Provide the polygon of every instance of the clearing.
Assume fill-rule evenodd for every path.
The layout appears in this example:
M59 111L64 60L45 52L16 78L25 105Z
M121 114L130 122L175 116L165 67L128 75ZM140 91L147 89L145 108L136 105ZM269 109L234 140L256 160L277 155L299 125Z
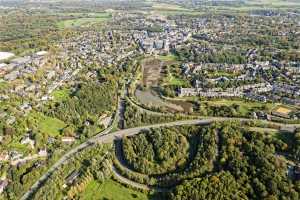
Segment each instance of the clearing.
M79 17L75 19L65 20L58 22L57 25L59 29L70 28L75 28L92 25L98 23L100 23L107 20L111 18L111 14L107 13L97 13L99 14L88 15L84 15L84 17ZM74 15L75 16L77 17L78 16Z
M60 131L67 126L64 122L56 118L49 117L44 115L44 114L36 112L32 112L29 116L29 120L36 125L40 132L47 134L54 137L60 134Z
M54 101L59 102L61 102L67 100L70 94L70 89L66 88L59 90L55 90L52 94L53 98L54 96Z
M108 200L148 200L148 196L147 195L137 191L127 188L116 182L112 180L108 180L103 183L102 184L94 180L88 184L86 188L82 193L80 197L80 199L85 200L96 199L103 200L107 199Z
M218 100L202 101L199 103L207 103L208 105L219 106L223 106L221 105L227 106L231 106L234 104L239 105L239 112L243 115L248 115L246 114L252 111L265 111L270 112L274 107L278 105L278 104L267 103L263 104L261 102L257 102L245 101L241 99L216 99Z
M165 75L163 71L163 66L170 65L178 62L176 61L177 57L173 55L168 55L166 56L160 56L157 58L150 57L143 60L142 63L143 84L145 87L158 86L160 81Z

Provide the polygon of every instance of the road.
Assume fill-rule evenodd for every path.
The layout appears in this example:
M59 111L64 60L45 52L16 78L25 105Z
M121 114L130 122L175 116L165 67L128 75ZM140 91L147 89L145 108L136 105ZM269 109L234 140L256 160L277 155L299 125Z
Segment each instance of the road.
M183 125L204 124L208 124L214 121L215 120L211 120L207 119L205 120L191 120L181 121L166 123L152 125L133 128L121 130L114 132L109 133L112 129L112 127L109 128L83 143L75 147L68 152L64 155L52 166L49 169L44 175L40 177L38 181L22 196L21 200L31 199L30 198L45 181L63 164L65 163L73 156L77 153L90 146L92 146L98 143L102 144L111 143L115 140L118 140L126 136L129 136L134 135L138 133L142 130L145 129L161 127L172 126Z
M117 180L118 179L121 182L136 188L144 190L153 190L157 192L166 192L170 191L169 189L157 187L150 186L143 184L138 183L133 181L129 179L128 179L120 174L119 173L115 167L113 166L112 165L112 170L113 174Z
M251 119L237 118L230 118L214 117L205 119L185 120L166 123L157 124L151 125L132 128L111 132L113 127L110 127L102 132L83 143L75 147L64 155L52 166L49 169L30 189L30 190L25 193L21 199L21 200L25 200L30 198L32 194L34 194L40 186L43 183L52 175L54 171L58 169L60 166L68 161L68 159L75 155L75 154L88 147L97 144L102 144L111 143L115 140L119 140L126 136L130 136L138 134L141 130L146 129L163 127L167 127L185 125L207 125L213 122L220 121L236 120L243 121L251 121ZM263 122L270 124L274 124L282 126L289 126L300 127L300 124L294 125L286 125L265 121Z

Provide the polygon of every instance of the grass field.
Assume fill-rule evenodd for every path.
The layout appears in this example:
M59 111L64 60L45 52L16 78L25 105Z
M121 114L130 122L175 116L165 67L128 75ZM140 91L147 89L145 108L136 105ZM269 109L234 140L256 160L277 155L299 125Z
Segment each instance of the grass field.
M50 134L51 136L55 136L59 135L61 129L62 129L67 126L66 125L64 122L58 119L49 117L45 117L40 121L39 126L39 128L41 132Z
M32 121L42 133L44 133L48 134L52 136L56 136L60 134L60 130L67 126L66 125L63 121L62 121L56 118L49 117L37 112L33 112L29 114L30 121Z
M70 93L70 90L66 88L65 89L57 90L52 93L53 98L54 96L54 101L59 102L63 101L67 99Z
M169 78L168 82L170 85L183 86L187 84L187 82L185 80L177 78L173 76L170 76L170 80Z
M148 196L147 195L137 191L127 188L116 182L112 180L108 180L101 184L95 181L91 181L87 186L85 190L80 197L81 200L89 200L93 199L102 200L148 200Z
M250 111L253 109L257 110L255 111L260 111L256 109L261 107L264 106L265 110L269 112L277 106L279 104L265 103L265 104L258 102L254 102L239 100L222 99L218 99L218 100L205 101L201 101L201 103L207 103L210 105L219 106L223 105L227 106L231 106L234 104L236 104L240 106L239 111L241 114L245 115ZM262 111L264 110L259 110Z
M271 6L269 5L278 6L300 6L300 1L296 0L247 0L246 3L250 5L262 5L269 6L267 5Z
M152 5L152 9L154 12L154 13L163 15L167 16L172 15L197 15L204 14L198 11L194 11L191 9L185 8L178 5L174 5L165 3L153 3Z
M82 16L76 13L77 14L69 14L73 16L78 16L79 18L67 20L64 20L57 23L57 25L59 29L70 28L74 28L86 26L105 21L111 18L111 14L107 13L95 13L82 15ZM80 16L82 17L79 17Z
M152 6L153 9L156 10L162 10L177 11L189 11L189 9L184 8L178 5L169 4L163 3L154 3Z
M233 6L225 6L227 5L221 6L207 6L210 8L215 8L219 10L225 9L224 10L240 11L244 11L246 12L256 10L275 9L285 10L286 9L293 9L300 8L300 1L294 0L247 0L244 4Z
M267 128L255 127L250 127L249 129L252 131L254 131L262 133L267 133L271 135L272 136L276 136L277 133L279 133L279 130L271 128Z
M176 55L172 54L169 54L164 56L162 55L158 56L158 60L159 59L162 61L177 61L178 57Z

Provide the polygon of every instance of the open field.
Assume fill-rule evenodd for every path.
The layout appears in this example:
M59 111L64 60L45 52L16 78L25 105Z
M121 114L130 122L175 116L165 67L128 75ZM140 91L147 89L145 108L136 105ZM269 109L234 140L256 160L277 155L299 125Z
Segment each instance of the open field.
M59 90L55 90L52 94L53 98L54 96L54 101L59 102L63 101L67 99L70 93L70 90L68 89L63 89Z
M279 130L271 128L267 128L255 127L250 127L249 129L252 131L263 133L267 133L271 135L272 136L276 136L277 134L278 132L279 134Z
M158 58L159 60L164 61L177 61L178 57L176 55L172 54L167 54L169 55L159 55Z
M189 11L191 10L182 7L178 5L163 3L154 3L152 6L153 9L159 10L163 10L178 11Z
M144 59L142 62L143 83L144 86L147 87L154 86L158 86L159 82L163 77L163 66L177 63L177 57L171 54L170 54L166 56L159 56L156 58L152 58L152 57Z
M273 6L271 5L276 6L300 6L300 1L296 0L247 0L246 3L250 5L258 5Z
M285 107L280 106L280 107L277 108L273 111L277 112L288 115L291 111L292 113L292 110Z
M157 95L155 95L149 90L146 91L136 90L135 94L139 102L150 107L162 108L171 112L174 111L178 111L182 112L183 110L184 109L180 106L172 103L166 102Z
M67 125L64 122L56 118L46 117L44 119L40 121L39 126L40 131L44 133L47 133L53 136L59 135L61 129L62 129Z
M181 86L185 86L187 83L187 81L183 79L177 78L171 75L168 77L167 84L172 85Z
M33 112L29 114L30 121L31 121L35 124L40 131L40 132L51 135L52 136L56 136L60 134L60 130L66 127L66 124L62 121L56 118L49 117L37 112Z
M95 181L91 181L87 186L84 192L82 192L80 199L85 200L97 199L100 200L148 200L148 199L147 195L137 191L127 188L116 182L112 180L107 180L102 184Z
M296 1L274 0L249 0L244 4L233 6L229 6L224 5L220 6L207 6L210 8L214 8L218 10L219 11L223 9L225 10L240 11L245 11L245 12L257 10L276 9L282 10L289 9L293 9L300 8L300 1Z
M193 106L191 103L185 101L177 100L165 100L161 98L156 94L153 94L156 92L149 90L144 91L138 90L136 90L135 95L140 103L141 103L149 107L152 107L159 108L166 111L171 112L190 112Z
M156 86L158 85L159 80L161 77L162 66L162 62L160 60L151 58L148 58L144 60L143 59L142 66L143 80L143 84L145 87Z
M216 99L218 100L202 101L201 100L200 104L207 103L208 105L217 106L223 106L221 105L228 106L239 105L239 111L242 115L246 115L249 112L253 110L258 111L265 111L269 112L277 106L279 104L275 104L269 103L263 104L259 102L254 102L241 100L221 99ZM263 108L265 110L260 110Z
M100 23L109 19L112 16L108 13L97 13L87 14L81 15L77 13L72 14L71 12L70 15L71 16L79 16L83 18L72 19L68 20L64 20L57 23L57 25L59 29L70 28L74 28L91 25L96 23Z
M174 5L165 3L153 3L152 6L152 11L157 14L166 15L164 16L175 15L198 15L202 14L201 12L192 10L192 9L185 8L178 5Z

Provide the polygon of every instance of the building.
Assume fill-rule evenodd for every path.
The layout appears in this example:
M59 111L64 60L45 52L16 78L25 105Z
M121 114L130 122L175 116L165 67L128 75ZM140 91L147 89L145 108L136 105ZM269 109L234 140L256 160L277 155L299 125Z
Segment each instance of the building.
M34 149L35 141L31 139L29 135L27 135L19 142L22 144L28 145L27 144L33 149Z
M73 137L62 137L61 141L64 143L69 144L73 143L74 141L75 143L75 138Z
M3 192L8 185L8 181L6 179L4 180L0 180L0 194Z
M80 172L76 170L75 170L66 178L65 183L63 186L63 188L65 188L70 185L72 185L75 181L80 175Z
M0 154L0 162L8 161L9 159L9 154L7 152L3 152L1 153Z
M265 96L252 93L245 93L244 96L245 98L251 100L258 101L266 103L267 102L267 98Z

